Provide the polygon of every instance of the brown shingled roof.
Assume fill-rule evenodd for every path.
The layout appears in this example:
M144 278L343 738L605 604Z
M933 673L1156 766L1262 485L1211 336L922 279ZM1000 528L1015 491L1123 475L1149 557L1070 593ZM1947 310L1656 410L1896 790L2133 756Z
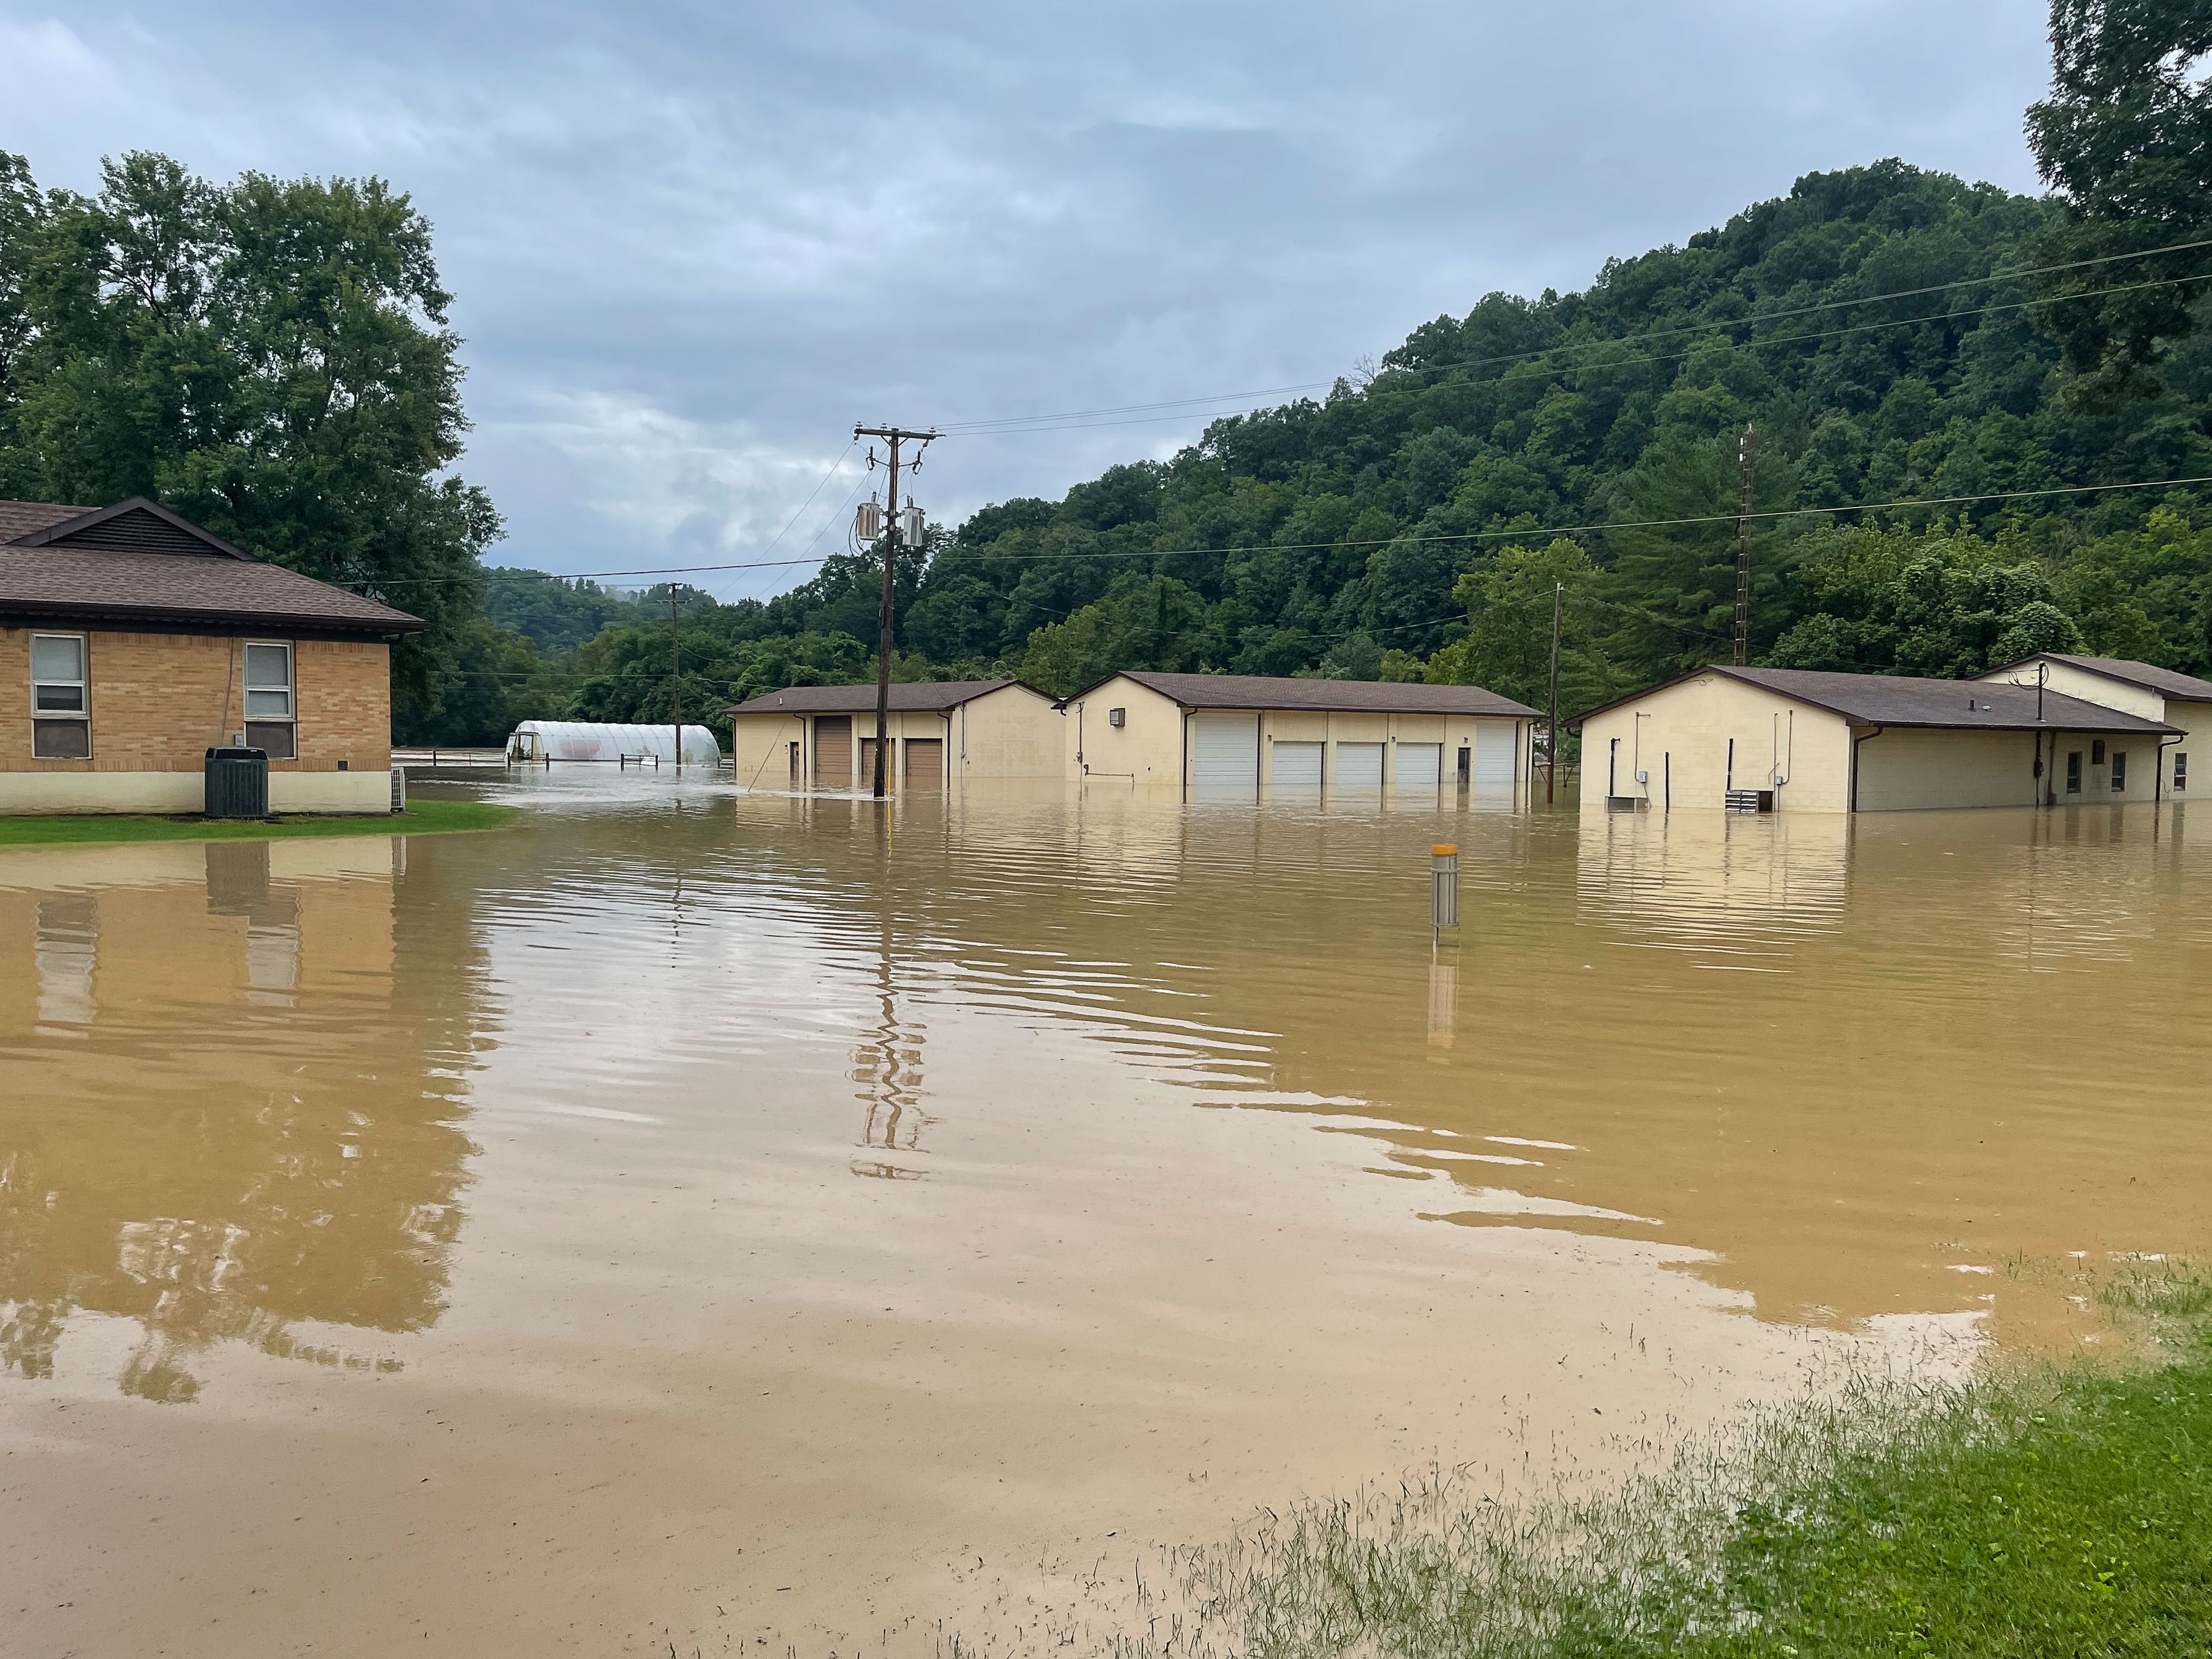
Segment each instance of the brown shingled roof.
M780 714L872 713L878 688L872 682L856 685L793 687L762 695L725 711L732 714ZM902 683L889 687L889 709L894 712L944 712L991 692L1021 682L1005 678L975 681ZM1024 686L1042 699L1044 694Z
M81 626L257 628L383 635L419 629L428 624L403 611L247 554L149 501L136 499L107 508L91 509L40 503L0 503L0 618Z
M0 501L0 543L5 543L73 518L82 517L96 510L83 507L13 501Z
M1536 710L1478 686L1289 678L1124 671L1122 676L1192 709L1277 710L1360 713L1467 714L1526 719L1537 718ZM1074 695L1079 697L1096 689L1095 685Z
M1937 729L2049 731L2090 733L2172 733L2175 728L2090 702L2032 686L1877 674L1711 665L1580 714L1566 724L1574 728L1599 714L1707 673L1729 677L1839 715L1854 725Z

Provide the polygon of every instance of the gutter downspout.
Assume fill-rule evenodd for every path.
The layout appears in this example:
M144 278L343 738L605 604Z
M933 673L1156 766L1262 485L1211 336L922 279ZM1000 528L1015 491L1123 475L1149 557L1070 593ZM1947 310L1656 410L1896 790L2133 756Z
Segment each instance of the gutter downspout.
M1858 802L1861 745L1869 738L1881 735L1886 728L1881 726L1876 726L1863 735L1853 739L1849 793L1850 796L1849 811L1855 815L1859 809Z
M1187 707L1180 711L1181 753L1179 760L1180 802L1187 805L1189 798L1189 765L1188 723L1191 711Z
M2187 733L2179 733L2170 737L2161 738L2159 741L2154 754L2154 805L2161 804L2163 798L2163 781L2166 771L2166 753L2168 747L2187 740Z

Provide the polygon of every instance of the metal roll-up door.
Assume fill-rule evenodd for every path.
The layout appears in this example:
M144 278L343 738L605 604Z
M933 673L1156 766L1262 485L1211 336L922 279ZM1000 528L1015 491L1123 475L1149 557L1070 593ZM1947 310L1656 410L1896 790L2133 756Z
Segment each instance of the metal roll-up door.
M1477 723L1472 782L1474 792L1486 794L1511 793L1515 780L1516 744L1514 724L1504 721L1484 721Z
M1276 793L1317 793L1322 787L1323 744L1319 742L1278 742L1271 746L1271 781Z
M817 717L814 724L815 757L814 781L818 788L848 789L852 783L852 721L850 716Z
M944 785L944 741L939 738L908 738L905 744L905 776L907 787L914 793L940 792Z
M1382 783L1384 744L1378 743L1339 743L1335 746L1335 788L1340 793L1355 790L1379 793Z
M1192 789L1194 799L1256 799L1258 786L1258 718L1257 714L1199 714L1191 716Z
M1401 742L1396 745L1395 782L1400 790L1435 792L1441 787L1443 744L1439 744Z

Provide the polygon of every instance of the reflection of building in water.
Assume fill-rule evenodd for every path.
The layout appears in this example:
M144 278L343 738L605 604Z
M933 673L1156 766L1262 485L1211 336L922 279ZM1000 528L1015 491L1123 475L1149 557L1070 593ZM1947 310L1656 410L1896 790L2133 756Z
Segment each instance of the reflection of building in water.
M1842 925L1850 821L1838 815L1763 816L1607 814L1582 817L1576 875L1578 907L1587 916L1632 924L1644 942L1678 947L1771 951L1808 935L1832 933Z
M37 986L37 1018L42 1035L82 1036L92 1018L97 924L93 899L88 895L57 895L41 898L37 904L33 952Z
M0 885L0 1056L11 1069L9 1109L0 1112L0 1368L28 1377L51 1374L65 1325L78 1310L138 1321L145 1336L120 1379L126 1392L168 1401L193 1397L192 1352L224 1339L334 1363L361 1364L353 1342L295 1334L307 1322L390 1334L424 1328L441 1313L469 1145L458 1123L469 1031L470 906L439 895L399 902L388 840L237 843L15 855Z

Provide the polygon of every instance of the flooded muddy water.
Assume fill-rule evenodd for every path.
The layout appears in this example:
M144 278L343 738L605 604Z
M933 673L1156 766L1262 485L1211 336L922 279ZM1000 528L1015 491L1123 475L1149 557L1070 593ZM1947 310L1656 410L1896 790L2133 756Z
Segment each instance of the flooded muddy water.
M2203 1248L2212 1228L2205 988L2212 963L2212 810L2181 808L1714 819L1168 804L1012 791L893 805L560 775L489 787L532 809L521 828L481 835L0 854L0 1617L9 1650L53 1654L929 1652L951 1630L1023 1652L1151 1544L1217 1536L1260 1505L1355 1487L1437 1458L1513 1478L1607 1467L1856 1356L1881 1363L2095 1340L2098 1323L2039 1263ZM1428 845L1461 845L1462 929L1436 948L1427 928Z

